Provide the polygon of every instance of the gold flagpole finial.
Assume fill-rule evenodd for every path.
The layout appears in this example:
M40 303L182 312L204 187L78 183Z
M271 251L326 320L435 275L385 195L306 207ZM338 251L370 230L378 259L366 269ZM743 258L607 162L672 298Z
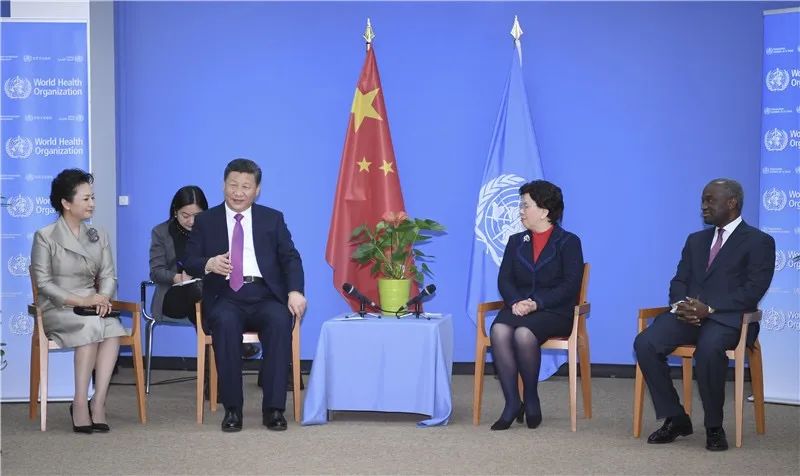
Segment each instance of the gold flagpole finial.
M510 32L515 41L519 41L523 33L523 31L518 20L518 18L515 14L514 22L512 28Z
M367 19L367 24L363 37L366 41L367 49L369 49L373 39L375 38L375 35L372 28L370 19L368 17Z

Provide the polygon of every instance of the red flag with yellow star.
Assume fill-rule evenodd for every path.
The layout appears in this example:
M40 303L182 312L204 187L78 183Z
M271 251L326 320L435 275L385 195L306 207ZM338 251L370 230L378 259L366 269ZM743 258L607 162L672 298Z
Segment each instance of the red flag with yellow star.
M373 228L386 211L405 211L398 174L374 49L369 48L362 68L353 99L341 162L326 250L326 260L334 271L333 278L334 286L348 301L355 311L359 306L357 301L346 296L342 289L344 282L353 284L360 292L378 303L377 280L370 273L370 266L361 266L350 257L356 246L350 241L353 230L364 223Z

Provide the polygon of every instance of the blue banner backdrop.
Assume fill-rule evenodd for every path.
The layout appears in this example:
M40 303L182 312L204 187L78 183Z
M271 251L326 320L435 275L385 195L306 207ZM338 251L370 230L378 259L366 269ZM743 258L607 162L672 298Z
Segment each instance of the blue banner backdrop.
M2 291L2 324L0 332L3 353L0 374L2 381L2 401L28 400L29 392L28 380L33 320L27 313L27 304L33 301L29 273L31 244L34 231L54 221L58 215L49 202L50 181L62 169L74 167L88 169L90 164L88 126L88 90L87 24L83 22L23 22L4 19L0 24L0 82L3 90L0 94L0 141L2 145L0 171L4 209L0 214L0 231L4 269L0 274L0 287ZM51 399L71 398L73 393L73 355L67 351L51 354L49 373L49 395Z
M764 47L763 72L764 76L762 121L760 223L761 229L772 235L776 242L775 274L770 289L761 304L763 315L760 340L763 348L765 380L765 397L767 401L796 404L800 404L800 8L765 12L764 21Z

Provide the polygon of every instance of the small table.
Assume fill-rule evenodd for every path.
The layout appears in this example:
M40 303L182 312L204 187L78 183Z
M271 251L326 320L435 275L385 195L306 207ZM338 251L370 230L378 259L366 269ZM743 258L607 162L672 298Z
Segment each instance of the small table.
M419 422L418 427L446 425L452 410L451 391L451 379L453 347L453 331L451 315L429 314L432 319L410 317L400 318L390 317L344 318L349 314L342 314L323 323L305 397L302 425L325 424L328 410L403 412L430 415L430 419Z

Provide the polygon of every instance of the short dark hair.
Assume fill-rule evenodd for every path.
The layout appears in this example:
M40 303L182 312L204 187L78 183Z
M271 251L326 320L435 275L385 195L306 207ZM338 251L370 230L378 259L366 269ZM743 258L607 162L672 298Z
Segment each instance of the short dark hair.
M169 218L174 218L178 210L188 205L195 204L202 210L208 210L208 202L201 188L195 185L189 185L180 188L175 194L171 202L169 213Z
M535 180L521 186L519 190L520 195L528 194L538 207L549 211L548 216L550 223L559 223L563 215L564 205L562 192L559 187L545 180Z
M228 163L224 172L224 179L225 181L231 172L236 172L252 174L255 176L256 186L260 185L262 174L261 169L253 160L242 158L237 158Z
M741 212L743 205L744 195L742 186L738 181L727 178L718 178L711 181L707 186L713 184L721 186L725 191L727 195L727 198L734 198L737 202L737 210Z
M78 186L85 183L90 185L93 184L94 178L92 174L80 169L75 168L73 169L66 169L62 171L55 177L51 183L50 202L52 206L60 215L63 214L64 208L61 202L64 199L71 203L77 192Z

